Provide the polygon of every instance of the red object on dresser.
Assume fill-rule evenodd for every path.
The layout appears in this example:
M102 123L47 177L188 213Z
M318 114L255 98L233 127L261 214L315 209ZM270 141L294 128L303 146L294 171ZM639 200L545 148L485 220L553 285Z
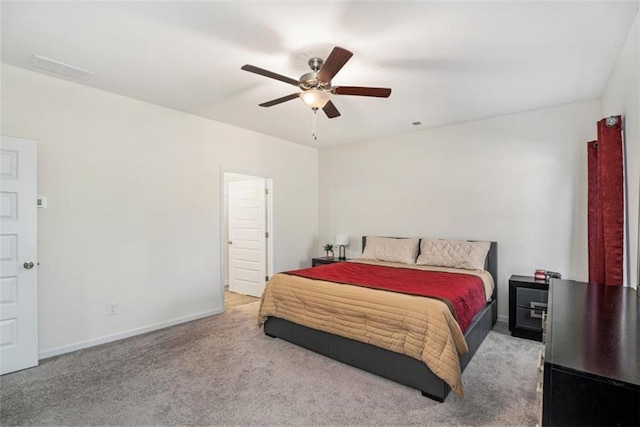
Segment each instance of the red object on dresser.
M598 122L598 141L588 142L588 238L589 260L589 282L593 284L614 285L621 286L623 282L623 254L624 222L623 177L622 124L621 116L616 116L617 122L607 125L607 119L603 119Z
M484 285L479 277L468 274L428 271L398 267L390 267L353 262L343 262L324 265L316 267L292 271L284 273L307 278L343 284L361 286L376 289L396 292L439 299L447 303L464 334L474 317L486 304Z

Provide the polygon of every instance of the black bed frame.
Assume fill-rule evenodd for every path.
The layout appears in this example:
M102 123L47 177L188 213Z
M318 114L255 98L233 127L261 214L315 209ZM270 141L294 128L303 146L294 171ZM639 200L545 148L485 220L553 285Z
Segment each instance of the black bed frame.
M422 362L411 357L357 341L307 327L274 317L269 317L263 326L265 334L274 338L280 338L342 362L420 390L424 396L443 403L450 390L449 385L439 378ZM463 371L497 320L497 243L492 241L485 263L485 269L491 273L495 284L492 299L475 317L465 333L465 338L470 351L460 358L461 371ZM366 244L366 237L363 237L363 251Z

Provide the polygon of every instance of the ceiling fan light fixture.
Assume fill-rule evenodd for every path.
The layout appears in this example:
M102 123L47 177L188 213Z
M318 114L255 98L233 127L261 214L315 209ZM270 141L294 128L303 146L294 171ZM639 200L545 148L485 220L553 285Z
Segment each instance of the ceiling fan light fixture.
M315 89L310 89L300 94L300 97L305 104L310 108L323 108L330 99L330 93L321 90Z

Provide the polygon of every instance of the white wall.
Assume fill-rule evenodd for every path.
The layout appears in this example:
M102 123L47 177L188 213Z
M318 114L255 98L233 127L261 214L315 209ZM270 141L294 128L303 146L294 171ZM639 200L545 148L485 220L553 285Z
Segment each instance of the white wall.
M637 288L638 284L639 245L638 236L640 196L640 15L637 15L632 28L618 58L601 100L603 116L622 115L625 132L626 154L627 199L628 225L628 238L630 269L628 284Z
M318 172L316 150L183 113L9 66L2 66L2 134L35 139L39 143L38 192L48 197L48 208L39 210L38 228L40 354L47 356L123 335L130 331L222 311L220 216L221 167L259 172L273 177L274 193L275 271L297 268L308 263L316 248ZM119 315L110 317L106 315L109 302L119 303Z
M499 315L506 316L508 312L508 277L513 274L531 275L536 268L560 271L566 279L588 280L586 229L586 143L596 137L596 122L600 116L600 102L586 102L428 130L367 142L327 148L320 151L320 188L319 197L320 241L329 243L337 233L349 234L352 240L347 255L353 257L360 253L360 235L410 236L496 240L499 246ZM322 254L318 245L316 255Z

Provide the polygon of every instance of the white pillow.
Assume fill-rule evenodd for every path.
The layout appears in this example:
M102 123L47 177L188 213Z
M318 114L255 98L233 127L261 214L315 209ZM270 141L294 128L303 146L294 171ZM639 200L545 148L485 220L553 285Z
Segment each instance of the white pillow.
M415 264L419 246L419 238L389 238L383 237L367 236L365 248L361 258L366 259L382 261L397 262L409 264Z
M464 240L447 240L423 239L421 245L421 253L416 262L418 264L423 265L447 267L472 270L484 270L485 259L490 248L490 242L486 241L471 242Z

